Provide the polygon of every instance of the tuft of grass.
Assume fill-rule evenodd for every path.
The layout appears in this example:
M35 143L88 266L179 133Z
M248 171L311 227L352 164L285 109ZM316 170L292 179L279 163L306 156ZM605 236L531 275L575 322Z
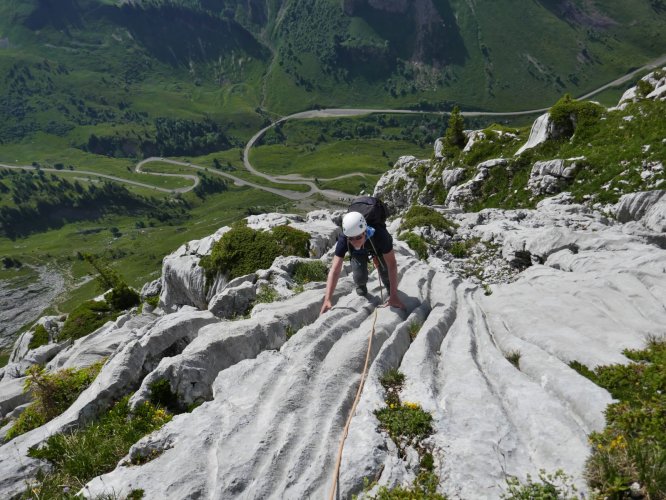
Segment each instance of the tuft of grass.
M513 365L518 369L520 369L520 366L521 352L517 350L514 350L507 353L506 352L505 358Z
M9 361L10 356L10 352L2 351L0 351L0 368L6 366Z
M33 330L33 334L28 345L28 349L35 349L41 346L48 344L49 340L49 334L45 327L41 324L37 324Z
M411 231L400 234L399 239L400 239L406 242L410 249L412 249L420 260L426 260L428 257L428 248L427 244L423 238Z
M632 362L627 365L600 366L591 371L578 363L572 365L598 385L607 389L617 401L606 408L606 426L603 431L592 433L589 438L592 448L592 453L586 465L586 473L589 485L599 491L601 496L612 498L624 498L633 483L639 483L641 495L647 498L664 498L663 494L666 490L666 340L652 340L644 350L627 350L623 352Z
M328 272L327 266L322 261L311 261L305 262L301 261L296 264L294 268L294 280L297 284L302 285L312 282L317 282L326 281Z
M439 483L438 477L431 471L425 471L418 474L415 479L413 484L409 487L405 487L399 486L392 489L385 487L381 487L373 498L376 500L446 500L445 496L437 492L437 487Z
M417 227L429 226L434 229L444 231L451 235L455 233L455 229L457 228L457 224L449 220L443 215L432 208L418 205L414 205L405 213L401 226L401 230L408 230Z
M159 304L159 297L158 295L154 295L156 296L146 297L145 302L154 308L156 308Z
M71 491L78 491L91 479L114 469L121 458L128 454L129 448L143 436L160 428L173 417L166 410L147 403L138 406L135 411L131 413L128 402L130 396L126 396L96 421L85 427L69 433L52 435L41 448L34 448L29 451L29 456L48 461L53 467L47 472L42 470L34 483L30 484L25 496L29 498L61 498ZM135 498L141 498L143 493L135 489Z
M184 410L183 405L178 396L171 389L169 381L163 378L149 384L150 395L149 399L150 403L157 407L165 408L173 414L182 413Z
M75 340L89 334L103 325L108 321L113 321L120 315L120 311L113 310L107 302L90 300L82 303L70 313L61 330L58 335L57 341L63 341L69 339Z
M414 321L409 325L409 329L408 329L411 341L414 341L418 334L422 325L422 323L418 321Z
M255 303L270 303L278 300L279 296L277 290L273 287L269 285L262 285L259 289L256 295Z
M547 473L542 468L538 475L538 481L534 481L529 473L525 483L521 483L519 479L513 475L506 478L507 487L506 492L501 495L501 498L505 500L576 500L579 498L576 487L572 482L572 478L559 469L553 473Z
M380 379L381 384L387 391L391 389L398 390L402 387L405 379L405 375L397 369L395 367L394 369L390 369L383 374Z
M48 373L38 366L31 367L28 371L28 376L23 390L33 392L34 400L18 418L7 434L6 439L10 440L18 436L43 425L65 411L92 382L101 369L103 362L98 362L88 367L77 370L71 369L66 369L53 373Z

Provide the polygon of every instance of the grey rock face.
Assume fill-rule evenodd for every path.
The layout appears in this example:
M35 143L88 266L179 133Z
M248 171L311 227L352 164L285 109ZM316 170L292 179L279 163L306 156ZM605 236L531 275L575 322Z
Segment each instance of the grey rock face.
M245 282L235 287L228 286L221 292L213 297L209 305L209 311L219 318L231 318L238 315L242 315L256 298L256 294L255 285L251 282Z
M622 349L643 347L649 335L661 334L666 318L666 251L646 243L644 238L625 231L627 224L616 223L563 195L541 202L536 210L487 210L474 214L454 214L459 235L496 245L509 262L522 252L531 265L506 283L495 282L490 296L470 279L458 278L441 260L419 261L402 242L396 241L401 297L407 310L380 308L380 287L373 272L367 297L356 296L350 276L343 271L332 310L319 317L323 290L309 290L277 302L255 305L249 317L238 321L221 320L209 312L186 306L173 314L131 316L106 326L55 356L51 368L92 363L96 349L109 358L93 385L59 418L0 447L0 496L16 495L42 463L26 457L27 450L52 434L90 420L119 397L138 387L132 404L148 399L152 382L165 379L183 404L205 401L196 410L182 414L132 447L129 458L157 457L139 466L122 466L91 481L82 492L87 497L110 494L122 497L134 489L143 489L147 498L322 498L329 494L338 443L361 377L370 333L372 338L368 376L344 446L339 486L342 499L361 493L365 479L390 487L411 482L418 471L418 453L408 446L404 458L380 427L374 412L385 405L380 378L388 369L397 368L407 377L399 396L403 402L414 402L432 414L435 433L426 441L434 456L440 491L453 499L500 497L506 473L522 478L539 470L566 470L584 493L583 469L589 452L587 434L604 427L604 408L612 401L609 394L567 367L574 359L592 368L601 364L627 363ZM295 259L278 259L272 268L231 282L228 289L249 289L277 274L288 281ZM18 388L21 379L0 379L0 407L4 413L19 411L26 398ZM506 357L514 352L521 353L517 368Z
M528 149L530 149L548 140L553 134L553 125L549 113L545 113L537 118L533 124L527 141L515 154L516 156L521 154Z
M394 167L380 178L375 187L373 195L382 199L393 213L397 212L410 206L416 201L420 190L416 180L415 171L420 167L427 167L430 162L423 160L419 160L412 156L404 156L399 158Z
M539 161L534 163L527 186L531 190L534 195L548 194L552 194L560 192L567 182L571 180L579 167L579 163L582 158L577 158L568 160L558 159L543 161Z
M621 197L615 209L615 214L619 222L639 221L649 229L656 232L666 232L666 191L660 190L658 191L650 191L627 194Z

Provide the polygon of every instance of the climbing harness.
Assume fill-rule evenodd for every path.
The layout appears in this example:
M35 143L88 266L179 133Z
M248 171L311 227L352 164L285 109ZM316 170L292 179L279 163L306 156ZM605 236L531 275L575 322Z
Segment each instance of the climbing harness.
M360 383L351 409L345 425L339 446L333 478L333 483L330 491L329 500L334 500L338 481L342 455L349 428L363 389L365 380L367 373L372 345L372 339L374 335L378 308L376 307L374 311L372 326L369 333L368 344L365 361ZM383 304L383 287L381 279L379 275L379 269L376 265L380 287L381 304Z

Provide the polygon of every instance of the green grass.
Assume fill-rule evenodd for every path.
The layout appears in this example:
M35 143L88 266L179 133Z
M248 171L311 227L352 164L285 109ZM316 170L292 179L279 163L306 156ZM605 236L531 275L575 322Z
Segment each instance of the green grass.
M6 366L9 361L9 360L11 353L8 351L0 351L0 368Z
M634 481L640 485L641 493L648 498L662 498L666 487L666 342L662 340L651 340L645 349L623 351L632 362L626 365L600 366L592 370L576 362L571 366L597 384L607 389L617 401L606 408L606 426L602 432L595 432L590 435L591 455L587 462L586 471L589 485L599 490L600 494L612 498L624 498Z
M328 272L327 266L324 262L316 260L317 261L297 262L295 266L293 274L294 280L297 284L302 285L312 282L321 282L327 280Z
M414 251L417 257L421 260L427 260L428 256L428 248L427 244L423 238L416 234L410 231L404 232L399 235L399 239L406 242L410 249Z
M272 211L282 208L287 210L290 205L278 196L252 189L231 187L227 192L208 196L203 202L194 200L190 219L173 225L161 224L137 228L137 217L123 216L112 216L100 221L71 223L61 228L15 240L0 238L0 254L15 257L30 265L51 265L70 277L68 290L61 296L57 306L60 311L69 312L81 303L97 295L95 285L92 281L84 282L92 270L86 263L77 259L76 254L83 251L108 257L113 268L119 271L131 286L138 287L160 276L163 257L177 248L184 242L210 235L219 228L247 215L248 208ZM24 266L25 270L15 271L29 279L36 279L37 275ZM114 238L107 228L116 226L123 235L119 238ZM2 276L11 277L14 271L2 270Z
M398 157L407 154L419 154L419 148L408 142L377 140L358 140L352 140L329 143L322 143L317 146L310 144L295 146L276 145L255 147L251 150L250 159L254 167L263 172L278 176L297 173L301 175L325 181L330 180L338 176L357 172L376 175L386 172L393 164ZM387 157L382 156L382 152L386 153Z
M431 227L436 230L445 231L450 234L454 233L457 226L455 223L449 220L439 212L429 207L417 205L412 205L404 215L401 226L401 230L408 230L417 227Z
M76 492L80 489L91 479L114 469L118 463L128 452L131 446L144 436L160 428L171 419L171 414L149 403L140 404L135 411L131 413L128 402L129 397L125 397L96 421L84 427L65 434L56 434L50 437L42 447L30 451L29 456L50 462L51 469L41 471L34 480L29 483L26 498L69 498L67 491ZM144 461L150 460L146 456Z
M48 422L65 411L92 382L100 371L103 362L99 362L88 367L80 369L65 369L52 373L46 373L40 366L34 366L28 370L24 390L32 393L34 400L18 418L8 432L5 439L10 440Z

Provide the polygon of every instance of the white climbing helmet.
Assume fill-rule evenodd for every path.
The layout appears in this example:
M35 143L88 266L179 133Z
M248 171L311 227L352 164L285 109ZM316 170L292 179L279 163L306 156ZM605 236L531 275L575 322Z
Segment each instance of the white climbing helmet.
M365 219L361 213L357 212L349 212L343 217L342 224L342 229L345 236L350 237L358 236L366 231L367 225Z

